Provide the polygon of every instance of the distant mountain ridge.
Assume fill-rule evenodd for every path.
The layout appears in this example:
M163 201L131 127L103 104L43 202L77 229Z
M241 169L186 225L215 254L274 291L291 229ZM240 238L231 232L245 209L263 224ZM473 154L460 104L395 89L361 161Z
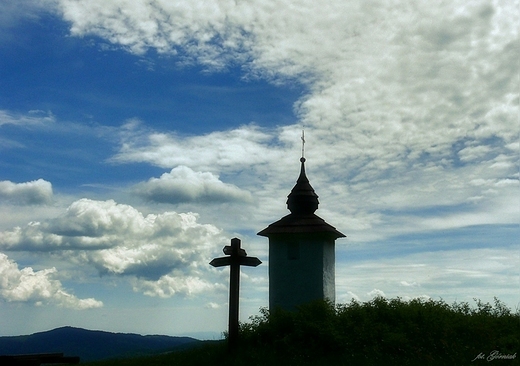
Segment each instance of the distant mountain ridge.
M199 340L189 337L178 337L158 335L144 335L121 333L115 333L71 327L67 326L29 335L0 337L0 355L6 355L62 352L67 356L79 356L82 362L114 358L128 357L166 352L196 344Z

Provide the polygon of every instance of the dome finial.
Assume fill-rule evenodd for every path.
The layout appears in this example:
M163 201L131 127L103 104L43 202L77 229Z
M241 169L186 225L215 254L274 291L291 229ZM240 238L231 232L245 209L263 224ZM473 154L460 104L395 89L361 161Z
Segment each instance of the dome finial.
M303 129L301 138L302 142L302 157L300 158L301 166L300 174L295 185L288 196L287 205L292 214L303 215L313 214L317 210L319 202L318 201L318 197L314 190L310 184L305 172L305 166L304 147L305 143L304 132Z
M301 162L305 162L305 156L304 158L305 148L305 142L304 129L302 129L302 134L301 138L302 142L302 152L301 156L302 155L300 160Z

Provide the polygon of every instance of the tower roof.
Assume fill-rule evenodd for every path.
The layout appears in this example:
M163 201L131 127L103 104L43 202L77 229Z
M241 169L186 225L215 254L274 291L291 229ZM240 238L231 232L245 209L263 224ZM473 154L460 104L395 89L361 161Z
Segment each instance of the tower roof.
M314 213L318 208L318 196L315 192L308 179L305 172L305 163L306 159L303 156L300 160L301 164L300 174L295 185L288 196L287 203L287 207L292 213L271 224L266 228L257 234L261 236L269 236L278 234L299 233L320 233L329 234L335 238L345 237L345 235L338 231L336 229Z
M305 172L305 163L306 159L303 157L300 159L301 163L301 167L300 174L295 185L288 196L287 202L287 206L291 213L298 215L312 214L317 210L319 202L318 200L318 196L315 192L308 179Z

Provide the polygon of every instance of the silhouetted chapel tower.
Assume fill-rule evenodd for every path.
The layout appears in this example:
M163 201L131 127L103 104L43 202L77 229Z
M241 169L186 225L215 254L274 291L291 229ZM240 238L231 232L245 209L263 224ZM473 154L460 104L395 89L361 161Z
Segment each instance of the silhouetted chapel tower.
M318 299L327 299L335 302L335 239L346 236L313 213L318 209L318 197L310 184L305 172L305 159L302 155L301 162L301 170L296 184L288 196L287 206L291 213L258 233L269 238L269 307L272 311L277 307L289 310L293 309L297 306Z

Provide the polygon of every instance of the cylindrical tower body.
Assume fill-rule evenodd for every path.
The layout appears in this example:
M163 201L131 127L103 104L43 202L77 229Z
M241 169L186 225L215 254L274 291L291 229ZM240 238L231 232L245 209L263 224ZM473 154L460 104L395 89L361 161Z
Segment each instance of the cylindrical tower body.
M321 299L325 299L335 302L335 241L330 235L297 233L274 235L269 237L269 306L272 310L278 306L285 309L293 309L298 305Z

